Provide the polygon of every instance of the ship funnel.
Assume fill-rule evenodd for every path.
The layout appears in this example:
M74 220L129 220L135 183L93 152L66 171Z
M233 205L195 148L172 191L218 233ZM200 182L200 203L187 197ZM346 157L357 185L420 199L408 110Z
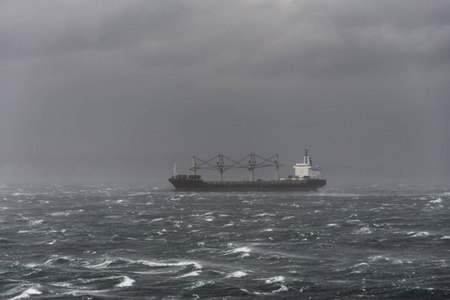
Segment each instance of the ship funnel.
M306 148L305 150L303 162L305 165L309 165L311 164L311 160L308 154L308 150Z

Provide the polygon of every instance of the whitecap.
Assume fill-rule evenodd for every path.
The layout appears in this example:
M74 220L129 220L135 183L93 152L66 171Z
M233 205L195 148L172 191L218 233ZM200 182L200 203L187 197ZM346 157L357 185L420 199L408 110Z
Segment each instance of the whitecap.
M33 194L29 193L25 193L17 192L19 193L14 193L11 195L16 196L33 196Z
M30 264L25 264L25 266L30 268L34 268L40 265L36 264L37 263L28 263Z
M248 247L241 247L239 248L234 249L230 251L228 252L230 253L250 253L251 251L252 250Z
M442 203L442 199L440 198L438 198L438 199L430 201L429 203L436 204Z
M444 236L440 238L443 240L450 240L450 236Z
M195 283L195 284L191 286L191 289L195 289L206 285L208 284L212 284L215 283L211 280L207 281L199 281Z
M367 263L360 263L355 265L351 268L361 267L363 266L366 267L370 265Z
M16 300L21 299L30 298L30 295L39 295L43 293L34 288L29 288L21 294L15 297L10 299L11 300Z
M54 216L67 216L71 214L68 212L54 212L56 213L52 213L49 215Z
M288 291L288 289L285 285L281 285L279 289L272 291L272 293L278 293Z
M397 259L393 261L393 264L397 265L406 264L404 263L411 264L412 262L411 260L407 260Z
M265 278L265 283L267 284L271 284L275 283L284 282L285 280L286 279L282 276L277 276L273 277L270 278L266 279Z
M420 231L422 232L419 232L411 236L412 237L426 237L430 235L429 233L425 231Z
M69 257L65 256L52 255L50 259L49 259L43 264L46 265L52 265L56 262L59 262L64 263L73 261L73 259Z
M110 260L108 260L104 262L96 265L89 266L88 268L95 269L103 269L107 267L112 263L114 262Z
M148 223L153 223L156 222L161 221L164 219L162 218L156 218L152 220Z
M30 226L33 226L42 224L44 221L45 220L32 220L30 221L29 222Z
M195 271L179 276L178 278L190 277L199 276L200 274L200 272L196 271Z
M370 227L363 227L358 230L354 231L355 234L370 234L373 232L368 228Z
M122 282L116 285L116 287L128 287L133 285L135 281L135 280L132 279L126 276L124 276Z
M242 277L247 276L247 273L246 273L242 271L238 271L234 272L226 276L226 278L238 278Z
M267 213L260 213L262 214L258 214L253 217L260 217L269 216L273 216L273 214Z
M326 227L336 227L339 225L335 223L331 223L326 225L328 226Z
M52 283L53 286L61 287L66 288L72 287L72 284L67 282L55 282L57 283Z
M198 270L202 269L202 265L196 262L192 261L182 261L173 263L167 262L153 262L144 260L140 260L136 262L147 266L154 267L169 267L186 266L193 265L196 270Z
M243 258L246 257L250 256L251 249L248 247L239 247L241 248L237 248L229 251L225 254L235 254L242 253L241 257Z
M152 193L146 192L139 192L137 193L129 194L128 196L132 197L135 196L139 196L148 195Z
M386 257L379 255L373 255L375 256L370 256L369 259L371 261L390 261L390 259Z
M361 220L357 219L353 219L355 220L349 220L345 222L348 224L357 224L361 223Z

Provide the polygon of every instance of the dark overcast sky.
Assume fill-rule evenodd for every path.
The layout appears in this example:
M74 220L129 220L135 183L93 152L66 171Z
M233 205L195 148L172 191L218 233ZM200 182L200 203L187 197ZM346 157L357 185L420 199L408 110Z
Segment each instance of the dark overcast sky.
M189 167L192 155L208 158L221 153L237 159L253 151L265 157L277 153L284 164L283 175L292 174L291 165L300 160L304 147L309 149L315 162L323 166L330 181L352 180L445 182L450 174L450 1L440 1L370 1L352 0L330 1L246 0L234 1L188 0L64 1L0 0L0 178L22 180L66 179L149 180L164 182L171 173L172 163L177 161L180 173Z

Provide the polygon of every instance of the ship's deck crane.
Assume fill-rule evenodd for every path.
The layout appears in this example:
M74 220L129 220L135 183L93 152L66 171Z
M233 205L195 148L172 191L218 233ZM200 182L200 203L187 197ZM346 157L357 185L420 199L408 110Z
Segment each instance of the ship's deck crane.
M202 169L213 170L217 170L219 173L219 180L223 182L223 176L224 172L230 169L241 168L246 168L250 173L250 180L254 182L254 170L258 168L262 168L271 166L275 166L276 170L276 181L280 180L280 175L279 168L283 166L278 161L278 153L268 158L262 157L254 153L251 153L240 160L236 161L221 154L217 155L206 161L194 156L193 155L192 166L189 170L191 171L193 175L197 175L197 170ZM255 161L257 157L261 161L259 162ZM242 163L248 159L248 164ZM214 160L216 162L214 165Z

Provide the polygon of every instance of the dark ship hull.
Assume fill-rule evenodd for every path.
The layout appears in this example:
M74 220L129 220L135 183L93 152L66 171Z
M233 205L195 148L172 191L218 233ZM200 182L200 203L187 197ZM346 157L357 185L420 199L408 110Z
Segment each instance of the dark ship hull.
M300 191L316 191L320 188L326 185L326 180L322 179L289 180L281 180L265 181L261 180L255 181L205 181L201 179L182 176L174 176L169 178L169 182L175 187L175 191L187 191L185 192L194 191L214 192L247 191L279 192Z

